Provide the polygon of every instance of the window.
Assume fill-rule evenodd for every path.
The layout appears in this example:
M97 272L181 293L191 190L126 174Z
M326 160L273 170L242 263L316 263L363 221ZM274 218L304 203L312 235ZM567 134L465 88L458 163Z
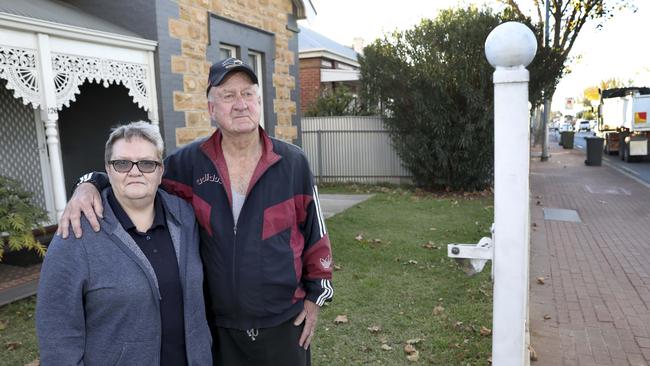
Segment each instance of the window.
M223 60L232 57L237 57L237 49L236 47L224 44L220 44L219 47L220 56L220 60Z
M263 128L265 127L264 120L264 88L263 81L264 79L262 63L262 54L258 52L253 51L249 51L248 56L248 62L255 72L258 78L259 92L261 99L261 113L260 124Z

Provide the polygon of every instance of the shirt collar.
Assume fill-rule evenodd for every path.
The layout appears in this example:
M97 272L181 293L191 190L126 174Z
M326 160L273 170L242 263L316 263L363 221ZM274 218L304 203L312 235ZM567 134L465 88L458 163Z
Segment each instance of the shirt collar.
M108 201L117 219L123 227L125 231L136 230L136 228L132 221L122 207L119 202L115 197L112 188L109 188L107 194ZM165 214L159 193L157 191L154 202L154 219L150 230L160 226L164 227L166 226L165 219Z

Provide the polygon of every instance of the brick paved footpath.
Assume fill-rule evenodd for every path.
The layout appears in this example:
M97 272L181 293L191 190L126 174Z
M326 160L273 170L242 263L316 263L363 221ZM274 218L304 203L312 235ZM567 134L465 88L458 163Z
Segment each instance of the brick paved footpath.
M585 152L577 150L564 150L552 142L551 158L542 164L538 157L531 158L531 210L530 321L531 343L540 358L531 366L564 365L650 365L650 189L609 166L589 167L584 164ZM545 220L542 208L556 208L576 210L581 218L581 223ZM536 277L545 277L545 285L537 284Z

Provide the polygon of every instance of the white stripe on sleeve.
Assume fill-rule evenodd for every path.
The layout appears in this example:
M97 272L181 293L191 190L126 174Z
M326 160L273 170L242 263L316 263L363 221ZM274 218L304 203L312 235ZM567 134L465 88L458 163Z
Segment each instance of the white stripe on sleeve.
M321 287L323 287L323 291L316 301L316 305L323 306L324 302L329 299L333 297L333 295L334 291L330 281L322 278L321 283Z
M319 225L320 237L323 237L326 233L327 235L327 230L325 225L325 221L323 216L319 198L317 186L314 185L313 189L314 201L316 207L316 211L318 219Z

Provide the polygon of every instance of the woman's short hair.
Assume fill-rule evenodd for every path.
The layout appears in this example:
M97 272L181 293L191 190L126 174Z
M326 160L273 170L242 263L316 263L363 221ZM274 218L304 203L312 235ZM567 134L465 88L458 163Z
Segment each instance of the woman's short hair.
M105 146L105 163L107 163L111 160L112 154L112 149L115 142L121 139L129 141L133 138L140 138L151 143L155 146L158 160L162 160L164 148L164 143L158 127L147 122L143 121L137 121L114 128L109 136Z

